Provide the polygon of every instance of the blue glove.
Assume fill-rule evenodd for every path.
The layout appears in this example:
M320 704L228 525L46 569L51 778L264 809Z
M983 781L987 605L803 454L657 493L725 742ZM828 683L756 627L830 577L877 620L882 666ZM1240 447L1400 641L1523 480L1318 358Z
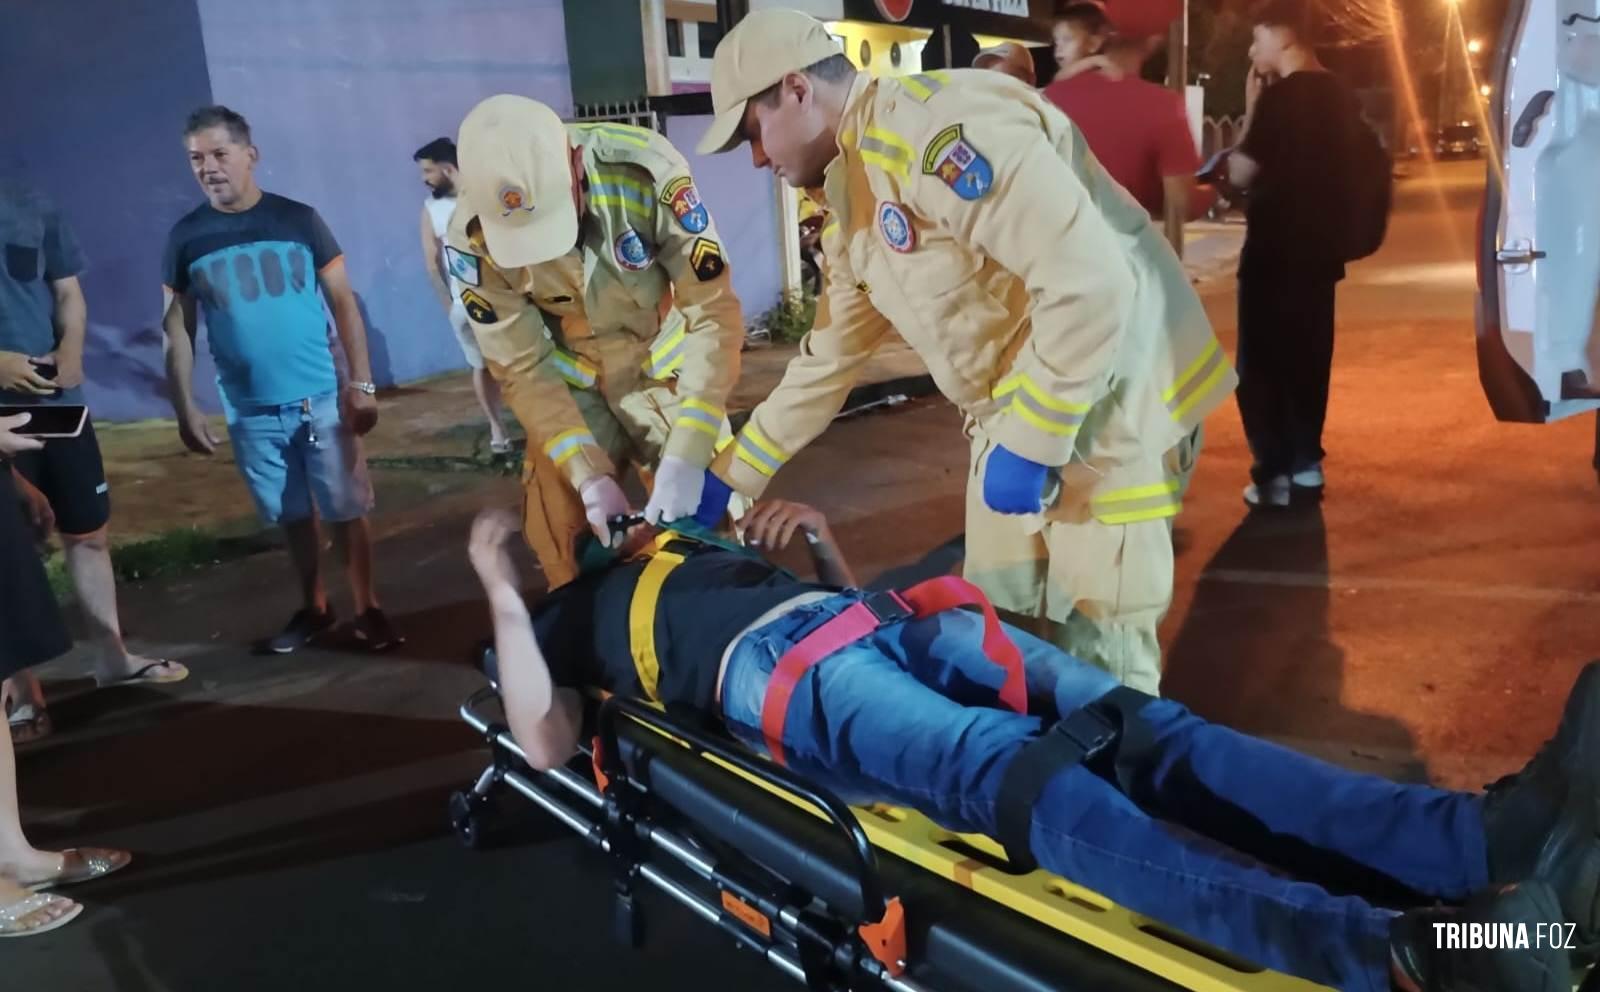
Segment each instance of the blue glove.
M708 529L715 529L721 522L728 509L733 490L729 485L707 468L699 506L693 518L700 525Z
M1047 466L1025 459L1001 446L996 446L989 456L983 477L983 492L985 504L993 511L1004 514L1026 514L1040 512L1043 508L1043 494L1047 481Z

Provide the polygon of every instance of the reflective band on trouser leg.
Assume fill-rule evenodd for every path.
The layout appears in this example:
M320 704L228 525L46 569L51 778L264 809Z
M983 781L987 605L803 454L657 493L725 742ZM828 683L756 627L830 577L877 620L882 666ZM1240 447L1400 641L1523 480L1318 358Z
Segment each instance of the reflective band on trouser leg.
M1005 679L999 692L1000 701L1012 711L1025 714L1027 702L1025 679L1021 653L1002 628L997 613L978 587L956 576L945 576L927 581L897 593L888 593L904 611L899 617L883 619L865 601L854 604L801 639L780 658L770 678L762 705L762 733L772 760L785 765L782 742L789 703L800 678L816 663L864 638L881 627L907 619L919 619L962 606L980 606L985 622L983 649L986 656L1005 670Z
M668 575L686 559L681 555L663 550L657 550L641 574L630 601L629 617L630 649L641 687L647 699L654 701L658 700L659 666L655 640L655 621L661 593Z
M1181 482L1175 478L1161 483L1110 491L1093 497L1091 501L1092 513L1101 523L1111 526L1128 524L1176 516L1182 510Z

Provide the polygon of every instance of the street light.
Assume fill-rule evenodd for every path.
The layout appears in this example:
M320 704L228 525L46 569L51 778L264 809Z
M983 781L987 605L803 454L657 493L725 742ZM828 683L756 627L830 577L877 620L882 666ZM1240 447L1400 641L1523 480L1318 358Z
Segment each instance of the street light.
M1477 54L1481 52L1483 46L1481 40L1477 39L1473 39L1468 42L1467 51L1472 54Z
M1491 86L1487 84L1483 84L1479 88L1480 95L1486 98L1490 96L1491 92Z

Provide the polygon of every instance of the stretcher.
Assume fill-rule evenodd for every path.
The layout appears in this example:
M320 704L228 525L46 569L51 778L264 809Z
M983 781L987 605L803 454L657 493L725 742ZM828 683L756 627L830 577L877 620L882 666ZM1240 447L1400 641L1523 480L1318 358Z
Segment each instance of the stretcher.
M615 936L636 947L645 935L636 890L641 882L656 888L814 992L850 989L901 992L1130 992L1188 989L1204 992L1310 992L1324 987L1243 962L1046 872L1014 873L994 840L945 831L914 811L887 806L851 807L771 761L752 755L726 738L635 700L611 696L590 709L592 743L572 764L545 772L532 770L499 714L498 691L492 683L465 700L459 714L487 742L492 759L470 788L450 798L451 826L468 848L483 845L497 796L508 789L522 795L607 855L613 871Z

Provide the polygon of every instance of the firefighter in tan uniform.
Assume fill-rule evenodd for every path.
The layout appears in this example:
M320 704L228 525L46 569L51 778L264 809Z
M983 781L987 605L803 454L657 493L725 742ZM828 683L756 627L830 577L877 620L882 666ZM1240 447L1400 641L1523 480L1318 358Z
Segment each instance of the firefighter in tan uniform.
M484 357L529 438L523 477L525 534L554 588L577 575L579 539L587 530L609 543L608 518L631 512L617 477L632 464L652 488L645 514L654 523L695 515L714 452L733 439L723 406L739 372L743 320L718 235L683 158L664 138L646 129L614 124L564 124L550 108L526 98L501 94L483 101L464 118L457 144L463 196L447 235L447 265L463 286L462 298ZM727 503L719 490L717 517Z
M1066 117L1034 92L1000 73L960 70L876 81L854 71L820 23L795 11L769 10L749 15L722 41L714 57L712 89L717 116L700 149L709 153L750 141L754 160L798 187L819 187L831 219L823 237L830 278L814 327L782 381L712 468L739 492L757 497L780 466L829 424L868 357L892 328L917 350L943 393L964 411L971 446L965 571L1000 608L1027 619L1040 634L1143 691L1157 693L1161 671L1156 628L1170 604L1173 579L1171 520L1179 511L1205 416L1228 398L1237 379L1175 254L1135 201L1105 174Z

